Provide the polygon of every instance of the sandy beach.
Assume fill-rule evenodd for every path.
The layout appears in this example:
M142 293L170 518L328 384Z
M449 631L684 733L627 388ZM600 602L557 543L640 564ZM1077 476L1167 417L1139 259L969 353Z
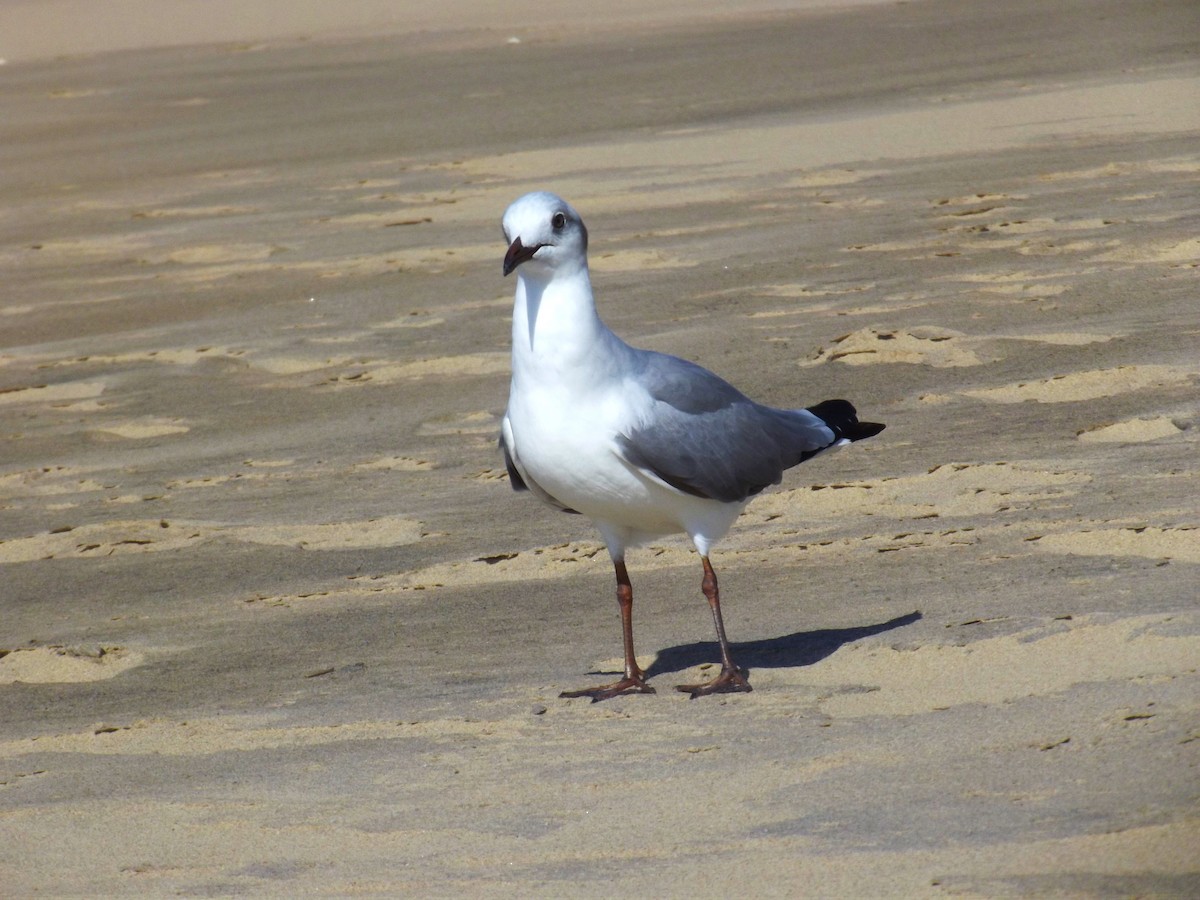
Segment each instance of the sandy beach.
M1200 12L1193 1L693 3L527 6L463 0L401 16L392 2L317 3L0 2L0 616L0 895L23 896L865 897L1198 897L1200 878ZM715 674L716 648L695 555L682 537L631 554L638 653L659 693L594 703L558 697L621 667L612 567L592 526L511 491L495 441L507 396L512 280L501 277L500 213L519 194L544 187L567 197L586 219L599 313L629 342L697 360L761 401L792 408L844 396L885 433L802 465L755 501L714 555L731 640L755 692L692 701L670 688Z

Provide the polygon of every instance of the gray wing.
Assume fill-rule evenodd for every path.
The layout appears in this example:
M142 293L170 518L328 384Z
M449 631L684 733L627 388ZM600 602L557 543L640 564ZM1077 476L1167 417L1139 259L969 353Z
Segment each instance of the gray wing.
M655 401L646 418L617 439L622 453L631 464L652 473L674 487L689 494L725 502L739 502L782 480L782 472L842 440L842 436L819 415L807 410L781 410L757 404L715 374L683 359L642 350L636 380Z

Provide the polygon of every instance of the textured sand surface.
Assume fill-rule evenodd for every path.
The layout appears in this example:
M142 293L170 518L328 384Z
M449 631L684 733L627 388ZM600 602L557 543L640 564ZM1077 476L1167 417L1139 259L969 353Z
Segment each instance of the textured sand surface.
M174 19L145 1L102 4L0 4L0 267L0 892L8 896L153 895L1195 897L1200 889L1200 62L1200 12L1193 2L1009 2L616 4L600 22L590 4L522 8L471 0L396 19L394 4L171 3ZM534 187L559 191L586 217L600 313L634 343L696 359L764 402L796 406L843 395L889 428L877 438L803 465L753 504L715 555L736 659L750 669L753 694L689 701L670 686L713 674L716 651L694 554L677 539L632 554L637 649L659 693L594 704L557 697L621 666L611 567L590 526L511 492L494 442L507 391L511 281L501 278L500 212Z

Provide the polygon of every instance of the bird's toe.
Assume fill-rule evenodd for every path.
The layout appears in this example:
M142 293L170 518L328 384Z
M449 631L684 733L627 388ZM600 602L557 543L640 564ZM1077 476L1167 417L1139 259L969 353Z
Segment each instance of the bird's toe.
M656 693L655 689L645 681L643 676L627 677L611 684L575 690L560 692L560 698L568 698L589 697L594 703L620 695L637 693L648 694Z
M723 668L719 675L710 682L694 684L677 685L676 690L689 694L692 699L718 693L749 692L753 690L748 680L744 670L732 668Z

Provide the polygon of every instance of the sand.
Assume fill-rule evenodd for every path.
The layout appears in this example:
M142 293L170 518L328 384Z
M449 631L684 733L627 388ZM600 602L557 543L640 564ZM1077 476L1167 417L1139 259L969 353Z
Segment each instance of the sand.
M98 895L1180 897L1200 895L1200 457L1199 14L1192 2L687 3L529 6L465 0L398 15L396 4L69 2L0 4L0 262L0 883L5 897ZM621 664L611 567L590 526L511 492L494 442L506 397L511 280L501 278L500 212L523 191L545 187L567 195L587 219L601 314L635 343L697 359L764 401L793 406L844 395L889 429L875 439L803 465L752 505L715 555L736 658L749 669L754 693L689 701L670 686L712 674L716 651L694 553L667 539L631 556L638 652L659 693L594 704L557 698Z

